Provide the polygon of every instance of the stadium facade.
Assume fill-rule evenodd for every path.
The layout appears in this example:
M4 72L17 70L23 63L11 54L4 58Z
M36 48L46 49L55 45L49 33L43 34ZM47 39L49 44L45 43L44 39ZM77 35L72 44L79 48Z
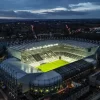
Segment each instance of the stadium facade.
M19 44L21 45L14 45L7 47L7 51L9 56L8 58L3 60L0 65L0 79L1 83L5 85L9 90L15 99L22 96L22 94L26 95L28 93L37 98L45 95L50 95L54 93L59 93L67 89L78 87L79 87L83 86L74 82L72 85L71 80L74 80L87 75L93 71L96 67L96 60L94 57L94 55L99 47L98 45L90 43L77 41L73 40L60 40L62 41L56 40L47 40L45 41L41 41ZM46 65L47 63L47 67Z

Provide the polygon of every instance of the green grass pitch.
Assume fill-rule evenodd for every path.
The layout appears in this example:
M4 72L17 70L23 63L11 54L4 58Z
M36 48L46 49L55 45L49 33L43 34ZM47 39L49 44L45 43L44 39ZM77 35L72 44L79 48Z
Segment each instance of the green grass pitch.
M37 67L37 68L43 72L47 72L52 70L58 68L67 64L70 64L66 61L62 60L58 60L53 62L52 62L41 65Z

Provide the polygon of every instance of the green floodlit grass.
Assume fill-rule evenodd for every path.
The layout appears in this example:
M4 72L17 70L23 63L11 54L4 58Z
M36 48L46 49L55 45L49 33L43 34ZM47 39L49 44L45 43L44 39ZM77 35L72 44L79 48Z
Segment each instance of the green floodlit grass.
M43 72L47 72L52 70L58 68L67 64L69 64L69 63L63 60L58 60L53 62L52 62L41 65L37 67L37 68Z

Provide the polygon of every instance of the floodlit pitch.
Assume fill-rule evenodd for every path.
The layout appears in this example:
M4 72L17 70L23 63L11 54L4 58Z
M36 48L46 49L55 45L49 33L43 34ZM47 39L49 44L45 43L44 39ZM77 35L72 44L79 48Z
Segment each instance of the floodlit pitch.
M41 65L37 67L37 68L43 72L47 72L52 70L63 66L67 64L69 64L69 63L63 60L58 60L56 61L44 64Z

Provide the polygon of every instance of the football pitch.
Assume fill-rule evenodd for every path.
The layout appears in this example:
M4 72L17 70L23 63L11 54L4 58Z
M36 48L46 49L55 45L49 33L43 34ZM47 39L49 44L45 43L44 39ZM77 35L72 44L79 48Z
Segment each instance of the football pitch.
M58 60L56 61L44 64L41 65L37 67L37 68L43 72L47 72L52 70L63 66L67 64L70 64L66 61L62 60Z

